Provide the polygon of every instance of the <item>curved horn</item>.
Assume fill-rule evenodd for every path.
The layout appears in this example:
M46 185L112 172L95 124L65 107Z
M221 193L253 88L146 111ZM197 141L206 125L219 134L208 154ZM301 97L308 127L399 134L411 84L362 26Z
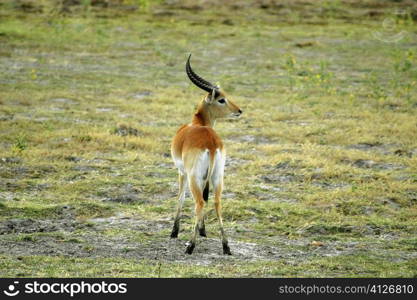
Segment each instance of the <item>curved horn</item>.
M191 54L190 54L187 61L186 66L186 72L190 80L198 87L210 93L215 89L217 90L218 88L209 82L205 80L196 74L192 69L190 63Z

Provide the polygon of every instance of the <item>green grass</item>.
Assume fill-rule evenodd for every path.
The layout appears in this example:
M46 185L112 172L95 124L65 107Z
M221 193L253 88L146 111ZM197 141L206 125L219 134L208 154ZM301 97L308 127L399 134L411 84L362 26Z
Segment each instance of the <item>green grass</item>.
M87 226L68 232L59 229L54 233L25 232L0 235L0 275L6 277L54 276L229 277L330 277L416 277L417 161L417 100L415 92L417 79L416 28L411 14L417 7L409 7L409 15L396 18L396 31L408 33L396 43L380 42L372 33L381 32L388 38L393 32L384 30L382 23L401 2L386 1L380 7L373 2L347 4L286 2L283 8L292 8L291 13L274 6L263 8L256 4L236 10L208 5L206 9L194 8L187 0L182 8L140 0L138 12L127 12L121 8L74 7L72 13L60 14L52 9L37 13L26 13L3 2L0 25L0 66L3 71L0 81L0 222L21 219L59 221L68 217L62 207L70 207L70 217ZM221 85L244 112L241 119L218 121L216 128L226 146L230 163L226 168L224 210L224 221L231 240L279 249L284 256L279 259L223 259L220 255L206 266L197 259L172 260L128 257L137 245L151 245L168 236L176 205L177 175L169 155L170 140L180 125L188 122L203 93L189 83L183 69L188 53L193 53L193 66L198 73ZM8 243L42 244L46 241L78 243L97 257L69 257L58 253L38 255L2 251ZM129 241L119 258L100 252L88 237L93 233L109 242ZM146 221L145 225L114 225L94 231L91 219L121 216ZM186 241L191 231L192 201L187 200L181 241ZM218 234L215 214L208 215L208 233L212 237ZM322 242L326 246L314 248L312 241Z
M388 262L376 257L362 256L340 256L336 258L316 259L306 263L298 263L288 264L281 261L249 263L243 265L231 264L222 264L207 266L195 266L186 264L144 260L139 262L134 262L124 259L104 258L99 261L88 258L44 257L35 256L31 257L0 257L0 265L4 270L4 276L15 277L31 275L37 277L158 277L183 277L187 278L194 277L204 278L209 277L216 277L220 278L241 276L246 277L325 277L327 272L332 271L337 277L396 277L399 273L406 277L412 277L416 275L412 271L416 266L416 260L405 263ZM35 271L32 265L38 265ZM58 264L60 268L56 269Z

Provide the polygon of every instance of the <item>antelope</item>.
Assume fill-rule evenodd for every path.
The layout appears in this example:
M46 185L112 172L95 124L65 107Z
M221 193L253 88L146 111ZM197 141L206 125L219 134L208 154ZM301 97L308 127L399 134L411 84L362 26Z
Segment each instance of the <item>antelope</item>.
M192 255L196 242L197 234L206 237L203 209L208 200L210 180L214 191L214 205L220 228L223 250L223 254L231 255L231 253L223 227L221 208L221 197L223 186L224 169L226 154L222 141L213 128L217 119L228 117L239 117L242 113L241 109L229 99L219 87L203 79L192 70L190 63L191 53L186 63L186 72L191 82L208 93L199 104L190 124L181 126L172 140L171 149L172 158L179 173L179 183L178 206L172 231L171 238L178 238L181 212L185 198L185 190L187 182L195 203L195 224L191 239L187 244L186 253Z

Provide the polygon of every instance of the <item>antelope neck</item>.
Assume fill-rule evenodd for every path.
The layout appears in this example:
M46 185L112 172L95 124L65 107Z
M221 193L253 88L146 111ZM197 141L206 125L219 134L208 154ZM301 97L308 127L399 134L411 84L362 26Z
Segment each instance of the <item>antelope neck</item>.
M204 110L203 107L199 107L199 108L192 118L192 125L203 126L213 127L215 123L215 119L213 119L210 115L210 113Z

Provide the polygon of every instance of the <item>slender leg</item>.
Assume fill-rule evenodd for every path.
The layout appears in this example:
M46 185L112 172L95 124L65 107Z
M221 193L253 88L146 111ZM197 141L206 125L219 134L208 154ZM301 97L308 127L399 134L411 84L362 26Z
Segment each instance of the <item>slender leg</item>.
M206 204L208 203L209 191L209 180L207 180L203 193L203 198ZM205 228L205 218L206 216L204 215L202 220L202 224L199 228L199 232L200 236L207 237L206 231Z
M178 205L177 210L173 227L171 234L171 238L177 238L178 236L180 221L182 208L185 198L185 197L186 175L179 173L179 186Z
M199 235L203 237L207 237L206 231L205 228L205 218L204 214L202 218L201 225L199 227Z
M201 189L193 177L190 177L190 190L192 194L195 201L195 218L194 231L191 239L187 247L186 252L188 254L192 254L193 251L195 247L197 235L199 232L199 227L200 229L203 225L203 217L204 219L203 211L204 205L203 194Z
M221 177L219 184L214 188L215 208L218 220L219 220L220 229L222 241L223 249L223 254L231 255L230 249L228 245L228 241L224 231L222 219L221 208L221 197L223 186L223 180Z

